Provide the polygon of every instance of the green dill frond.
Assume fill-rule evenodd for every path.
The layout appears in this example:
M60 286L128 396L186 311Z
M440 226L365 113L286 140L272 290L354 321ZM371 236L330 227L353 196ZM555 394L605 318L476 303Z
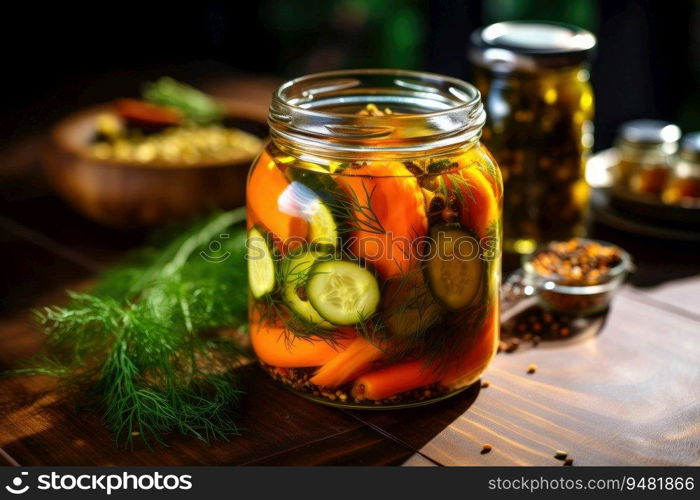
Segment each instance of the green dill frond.
M49 375L59 378L64 388L80 395L83 404L102 409L104 421L119 441L129 446L138 438L151 447L173 432L193 435L207 442L237 434L233 412L241 391L232 371L245 360L249 350L235 337L225 336L215 330L241 328L247 321L247 268L245 264L245 231L240 225L245 219L245 210L238 209L216 215L199 223L164 246L142 251L128 263L105 274L92 293L67 292L71 300L65 307L50 307L34 311L35 320L47 336L42 353L11 373L15 375ZM211 251L211 241L221 242L214 256Z

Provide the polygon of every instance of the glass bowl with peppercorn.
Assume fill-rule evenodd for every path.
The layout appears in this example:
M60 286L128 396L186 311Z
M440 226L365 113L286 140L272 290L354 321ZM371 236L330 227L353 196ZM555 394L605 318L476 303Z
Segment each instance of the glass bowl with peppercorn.
M533 253L523 257L521 269L512 274L505 285L512 296L536 296L541 306L547 309L582 316L594 315L607 309L614 294L624 282L629 272L633 270L632 260L628 253L618 246L604 241L580 238L576 238L565 241L553 241L541 247Z

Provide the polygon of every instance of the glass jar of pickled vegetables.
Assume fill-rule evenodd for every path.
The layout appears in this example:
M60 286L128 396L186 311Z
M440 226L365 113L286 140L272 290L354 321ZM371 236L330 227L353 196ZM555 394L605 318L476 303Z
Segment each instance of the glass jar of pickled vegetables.
M269 116L271 139L249 173L247 188L250 338L261 365L272 377L303 396L326 404L355 407L399 407L425 404L452 395L476 382L494 355L498 344L502 181L497 165L479 140L485 116L477 89L462 81L432 74L390 70L356 70L309 75L283 84L274 94Z
M482 140L493 153L501 168L505 187L504 208L504 246L507 251L528 254L544 241L582 236L585 230L589 189L584 179L584 160L593 143L592 132L593 97L586 62L597 40L590 32L572 26L541 22L502 22L476 31L472 36L470 58L475 67L474 76L476 85L483 95L487 116Z
M643 197L659 199L671 174L674 155L678 148L678 141L681 135L679 127L669 122L657 120L636 120L623 123L619 130L616 145L619 155L619 163L613 168L613 194L620 197Z
M667 181L662 194L662 202L669 204L695 208L700 207L700 132L693 132L695 133L686 134L683 138L677 160L674 164L672 173Z

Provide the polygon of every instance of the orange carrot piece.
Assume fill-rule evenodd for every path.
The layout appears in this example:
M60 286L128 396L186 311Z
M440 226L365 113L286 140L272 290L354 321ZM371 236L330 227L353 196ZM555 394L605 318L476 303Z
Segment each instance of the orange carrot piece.
M357 202L354 217L359 228L353 232L354 239L351 248L353 253L373 264L382 277L386 279L404 274L410 268L412 251L411 246L414 239L425 235L427 231L427 221L423 195L417 180L401 162L374 162L360 167L347 169L337 178L338 182Z
M499 203L494 193L492 185L478 168L472 166L461 170L459 174L463 180L455 182L446 175L444 177L446 183L451 189L460 190L463 194L462 198L463 202L460 217L460 222L463 226L473 229L480 238L488 237L488 229L493 222L498 220L499 210Z
M440 381L443 386L454 389L464 387L474 382L496 353L499 339L499 310L498 301L496 297L494 304L487 316L479 334L480 338L465 357L461 360L445 374L442 376Z
M336 345L332 345L319 338L311 338L307 340L299 338L295 339L290 343L285 340L285 333L282 328L261 324L251 323L250 337L253 348L257 356L264 362L272 366L288 368L311 367L324 365L344 351L353 342L351 337L339 339Z
M267 152L263 151L250 175L247 188L247 202L249 207L254 213L259 222L275 235L284 246L291 238L301 240L308 235L308 222L297 215L283 213L278 206L278 200L290 183Z
M132 125L139 126L146 128L153 128L160 129L179 125L182 121L183 116L179 110L135 99L123 98L115 101L115 107L118 115Z
M358 399L381 400L406 391L435 383L438 378L436 371L426 367L422 360L418 360L410 362L397 364L360 376L355 382L352 389L352 394Z
M479 145L474 148L474 154L479 154L482 156L478 161L480 170L483 172L491 184L495 195L500 198L503 194L503 185L497 161L489 150L481 145Z
M392 365L382 369L364 374L356 379L351 392L357 399L380 400L411 390L439 382L444 386L450 388L460 388L472 383L480 374L495 353L498 339L497 331L494 327L494 321L498 314L498 308L494 307L485 322L480 333L482 337L463 359L446 373L439 369L427 367L424 361L420 360Z
M338 354L320 368L310 380L314 384L321 387L334 388L338 387L352 380L363 373L371 369L373 363L384 355L384 352L370 342L361 337L357 337L344 351Z

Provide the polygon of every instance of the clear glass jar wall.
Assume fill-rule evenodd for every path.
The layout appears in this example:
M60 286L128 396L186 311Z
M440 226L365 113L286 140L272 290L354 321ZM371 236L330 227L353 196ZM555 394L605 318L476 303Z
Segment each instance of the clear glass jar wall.
M392 407L422 404L449 396L475 382L494 356L498 344L502 183L499 171L490 154L478 142L483 116L478 92L466 83L444 77L408 72L370 70L314 75L287 83L276 93L270 115L272 139L251 169L247 188L251 342L262 366L277 380L306 397L328 404L358 407Z

